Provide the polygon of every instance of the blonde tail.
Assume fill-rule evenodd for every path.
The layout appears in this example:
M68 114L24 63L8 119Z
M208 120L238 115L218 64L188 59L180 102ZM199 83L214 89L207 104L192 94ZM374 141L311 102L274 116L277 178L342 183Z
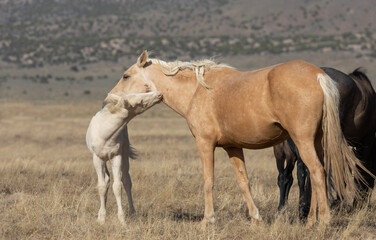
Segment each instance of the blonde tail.
M360 173L358 167L364 170L369 174L373 176L356 157L351 148L349 147L341 129L338 106L339 106L339 93L335 83L327 74L318 74L318 81L322 88L324 94L323 115L322 125L323 133L324 165L326 176L327 186L333 186L334 190L341 199L346 199L350 200L359 195L359 193L355 181L361 181L365 183L364 179Z

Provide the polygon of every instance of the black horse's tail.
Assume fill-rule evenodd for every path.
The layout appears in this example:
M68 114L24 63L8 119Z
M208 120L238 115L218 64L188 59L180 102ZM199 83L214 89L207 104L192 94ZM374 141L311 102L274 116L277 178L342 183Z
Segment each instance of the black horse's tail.
M366 74L365 75L365 70L364 70L360 67L356 68L352 73L348 74L350 77L354 79L354 78L360 80L364 80L370 82L370 81Z
M364 84L369 85L368 88L369 86L371 91L371 88L374 94L375 92L375 90L373 88L370 80L363 69L359 67L360 68L356 68L352 73L348 74L355 82L363 83Z
M373 110L373 114L376 114L376 93L373 87L371 82L365 73L361 68L358 68L348 75L357 83L359 89L362 93L362 100L364 104L365 104L364 109L369 109L369 112ZM376 137L376 132L375 134L375 139ZM370 116L374 116L376 115L372 115Z

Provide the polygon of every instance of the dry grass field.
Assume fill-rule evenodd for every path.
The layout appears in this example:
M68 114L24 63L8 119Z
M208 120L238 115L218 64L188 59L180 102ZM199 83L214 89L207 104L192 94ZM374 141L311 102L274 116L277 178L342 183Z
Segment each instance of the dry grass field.
M200 162L193 139L183 119L162 104L156 106L133 120L129 125L130 140L139 153L139 158L130 162L136 215L126 216L126 226L121 226L117 219L115 198L110 187L107 208L107 222L102 227L95 222L100 201L96 190L96 174L92 165L91 156L85 145L85 134L90 118L99 108L101 104L98 100L87 103L53 103L20 101L22 102L0 102L0 238L5 239L376 239L376 210L374 201L352 212L342 211L333 212L333 222L325 229L304 230L303 226L297 219L297 189L295 181L286 210L278 214L276 210L278 202L277 173L275 162L271 149L252 151L246 151L246 160L253 196L263 218L263 223L251 224L244 199L236 183L235 175L224 151L220 149L216 150L214 199L217 221L204 232L199 228L199 222L203 215L204 207L203 185ZM127 210L127 202L123 190L123 205Z

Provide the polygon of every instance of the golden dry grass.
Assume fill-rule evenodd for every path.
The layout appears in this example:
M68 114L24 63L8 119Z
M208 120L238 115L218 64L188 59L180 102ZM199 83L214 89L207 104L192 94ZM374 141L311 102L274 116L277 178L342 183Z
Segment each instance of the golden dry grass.
M325 229L305 230L297 220L297 189L295 183L292 189L288 205L283 213L277 214L278 190L276 182L277 172L273 155L271 149L256 151L246 151L246 160L253 196L263 218L264 222L253 225L247 216L247 210L245 202L236 183L235 175L224 151L219 148L216 153L214 200L217 221L204 232L199 229L199 222L204 210L201 168L193 139L183 119L162 105L158 105L132 121L129 125L131 142L139 151L139 159L130 161L136 215L126 217L127 227L122 227L117 219L115 198L110 187L107 208L107 222L102 227L95 222L99 205L99 199L96 189L96 175L85 142L85 135L90 117L100 108L101 102L72 104L64 103L48 104L44 103L10 102L0 104L0 236L4 239L376 239L376 213L374 201L370 204L350 213L343 211L333 213L332 224ZM127 203L123 190L123 206L127 209Z

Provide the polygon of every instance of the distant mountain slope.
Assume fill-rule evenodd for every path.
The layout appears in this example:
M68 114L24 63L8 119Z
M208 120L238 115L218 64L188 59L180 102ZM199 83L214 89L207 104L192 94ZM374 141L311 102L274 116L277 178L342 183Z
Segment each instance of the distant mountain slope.
M170 58L184 57L189 58L218 55L239 55L268 52L273 53L304 51L354 51L354 55L376 57L376 5L374 0L360 0L356 1L344 0L266 0L262 1L250 0L231 1L227 0L161 0L155 1L145 0L0 0L0 57L3 61L25 66L39 66L44 64L81 63L103 61L115 61L124 56L135 57L144 48L157 51L159 57Z

